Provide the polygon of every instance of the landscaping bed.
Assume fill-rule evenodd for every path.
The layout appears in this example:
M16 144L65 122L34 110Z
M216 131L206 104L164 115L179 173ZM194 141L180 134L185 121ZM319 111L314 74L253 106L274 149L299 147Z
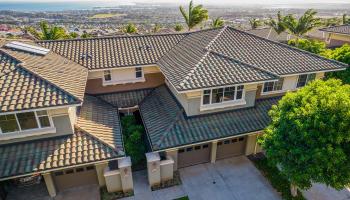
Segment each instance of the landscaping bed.
M100 189L100 192L101 200L113 200L127 197L134 196L134 192L132 191L124 193L125 192L118 192L108 193L107 189L105 188L107 187L104 187Z
M175 171L173 177L173 179L171 180L166 181L158 185L152 186L151 189L153 191L162 189L178 185L181 185L182 184L180 176L179 171Z
M268 164L268 159L261 153L254 155L249 155L248 157L260 171L263 175L263 176L267 178L270 183L277 191L282 197L282 199L289 200L306 200L303 196L301 192L298 190L298 195L295 197L292 196L290 190L290 183L286 177L282 174L276 166L272 166Z

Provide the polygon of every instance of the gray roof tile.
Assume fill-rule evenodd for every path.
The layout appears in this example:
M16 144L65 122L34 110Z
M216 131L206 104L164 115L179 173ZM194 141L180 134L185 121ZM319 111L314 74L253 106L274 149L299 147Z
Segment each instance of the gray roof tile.
M346 24L344 25L334 26L320 29L320 31L322 31L336 33L348 35L350 35L350 24Z

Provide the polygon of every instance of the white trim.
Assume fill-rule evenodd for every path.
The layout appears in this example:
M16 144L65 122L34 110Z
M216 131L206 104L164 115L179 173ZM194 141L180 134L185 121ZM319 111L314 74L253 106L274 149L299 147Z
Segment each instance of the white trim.
M257 134L262 134L263 129L259 131L251 132L243 134L233 136L229 136L220 138L216 138L214 139L201 142L194 143L180 146L170 148L166 149L165 149L154 151L151 152L157 152L172 151L177 150L179 149L193 146L198 145L209 143L216 141L229 139L236 138L244 136L252 135Z
M150 64L148 65L135 65L131 66L119 67L115 67L100 69L92 69L87 71L91 72L95 72L108 70L121 69L125 69L139 67L143 68L146 67L152 67L157 66L155 67L159 66L155 64Z
M287 90L283 90L283 87L285 81L284 77L282 77L283 81L282 82L282 87L281 87L282 89L280 90L275 90L264 92L265 84L270 82L265 82L262 86L261 95L266 95L280 93L282 93ZM275 85L279 80L277 81L270 81L274 83L273 88L274 90Z
M348 69L346 68L343 68L339 69L334 69L330 70L316 71L311 72L299 73L294 74L280 75L280 77L298 76L301 75L309 74L318 73L327 72L340 71Z
M103 82L103 86L116 85L121 84L119 85L123 84L127 84L131 83L131 84L133 83L144 82L146 81L144 77L143 78L139 78L127 80L119 81L108 81L104 82L106 81Z
M0 141L4 141L12 139L27 138L25 137L38 136L48 134L52 134L56 133L56 128L54 127L44 127L46 128L41 128L29 129L20 131L5 133L1 133L0 136Z
M31 112L38 111L47 110L51 110L63 108L77 107L82 105L82 103L78 103L80 104L74 104L62 106L56 106L41 108L35 109L21 110L17 111L5 112L0 113L0 115L5 115L18 113Z
M261 94L262 96L267 95L275 94L284 93L288 91L291 91L289 90L285 90L281 89L283 90L278 90L266 92L263 92L263 88Z
M235 85L237 86L232 86L230 87L235 87L235 91L234 96L235 100L225 101L223 101L219 103L212 103L212 90L214 89L203 89L201 92L201 96L200 111L210 110L214 109L223 108L240 105L242 105L246 104L245 97L246 93L246 89L245 85ZM204 91L206 90L210 90L211 91L209 97L210 103L208 104L203 104ZM237 94L237 87L240 87L238 86L243 86L242 94L242 98L237 100L236 98ZM217 87L219 88L214 88L216 89L223 88L223 96L224 98L225 88L229 88L227 87Z
M325 32L329 34L336 34L341 35L350 36L350 34L341 33L330 31L322 30L322 32Z
M75 168L85 166L92 165L96 165L102 163L108 162L109 161L118 160L123 158L126 156L122 156L122 157L108 159L101 161L97 161L88 163L73 165L75 166L60 167L53 169L45 170L38 172L34 172L26 174L14 176L3 178L0 179L0 181L2 181L12 179L24 177L37 174L43 174L61 170Z

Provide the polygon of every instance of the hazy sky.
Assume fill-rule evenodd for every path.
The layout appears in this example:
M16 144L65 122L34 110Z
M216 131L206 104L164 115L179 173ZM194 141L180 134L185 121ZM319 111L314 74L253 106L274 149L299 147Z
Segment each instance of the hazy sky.
M264 4L295 4L316 3L350 3L350 1L348 0L195 0L195 3L210 4ZM138 2L142 3L146 2L151 3L186 3L190 1L188 0L0 0L0 2L60 2L65 1L63 2L74 1L84 1L88 2L90 1L97 2L95 1L124 2Z

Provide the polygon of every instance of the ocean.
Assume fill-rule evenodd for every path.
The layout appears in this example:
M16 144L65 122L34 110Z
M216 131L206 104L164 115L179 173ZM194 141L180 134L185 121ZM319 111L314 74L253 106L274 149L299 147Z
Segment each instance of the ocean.
M0 10L24 11L56 11L79 10L83 10L102 9L106 8L111 9L118 9L118 7L123 6L130 6L135 5L134 3L122 2L115 1L113 2L109 1L103 2L105 1L91 2L92 1L86 2L32 2L1 2L0 0Z

